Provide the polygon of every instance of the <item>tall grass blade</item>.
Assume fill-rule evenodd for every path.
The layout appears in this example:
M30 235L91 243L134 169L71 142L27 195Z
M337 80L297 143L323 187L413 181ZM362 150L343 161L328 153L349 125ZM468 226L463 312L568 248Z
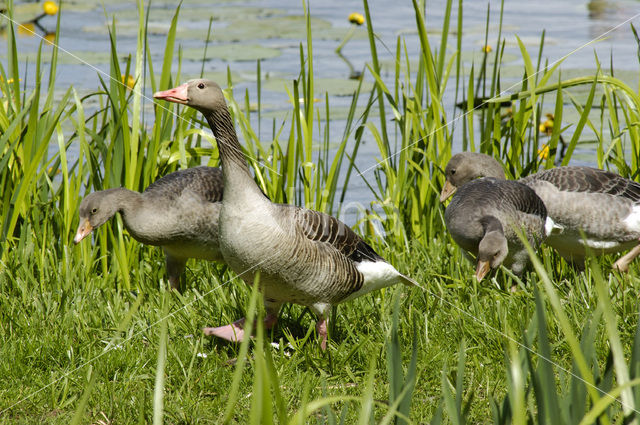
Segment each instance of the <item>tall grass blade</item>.
M160 332L158 348L158 354L155 380L153 406L153 425L162 425L164 421L164 403L165 381L165 371L167 356L168 324L168 318L170 302L169 301L169 293L165 291L162 295L162 301L163 307L161 313Z

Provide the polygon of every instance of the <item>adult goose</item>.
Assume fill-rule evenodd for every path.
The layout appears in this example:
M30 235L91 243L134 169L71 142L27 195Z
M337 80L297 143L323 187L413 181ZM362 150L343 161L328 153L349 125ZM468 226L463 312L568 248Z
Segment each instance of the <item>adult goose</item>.
M224 191L219 225L220 249L227 264L248 283L252 283L256 272L260 273L259 281L267 314L264 322L267 329L276 323L278 311L283 303L290 302L307 306L319 316L316 328L323 349L327 348L327 317L331 306L354 298L374 290L398 283L414 284L414 281L398 272L347 226L335 218L326 214L290 205L273 203L262 193L252 177L240 145L221 88L213 81L196 79L169 90L154 93L155 98L190 106L202 112L214 133L223 167ZM233 341L241 341L244 335L243 318L229 325L204 329L205 333Z
M91 193L81 201L79 209L80 222L73 242L77 244L118 212L121 214L126 229L138 242L162 247L165 254L168 277L172 288L180 290L180 276L189 257L215 261L222 261L218 240L218 219L221 206L223 187L222 171L218 168L203 166L177 171L163 177L152 184L142 193L122 188L109 189Z
M471 181L461 186L445 210L445 219L446 225L454 240L460 247L477 258L476 279L481 281L491 268L496 268L502 264L518 275L523 272L529 261L529 256L525 245L517 234L522 232L535 250L546 235L548 229L546 209L542 201L532 189L520 183L492 178L485 178Z
M544 202L548 213L559 229L547 238L546 243L556 249L561 256L582 269L584 264L587 248L596 255L631 250L614 263L614 268L626 272L632 260L640 254L640 184L614 173L594 168L578 166L565 166L542 171L518 180L533 189ZM473 179L480 177L492 177L504 179L505 175L502 167L498 161L487 155L467 152L453 155L445 170L446 182L441 195L441 200L446 199L456 188Z

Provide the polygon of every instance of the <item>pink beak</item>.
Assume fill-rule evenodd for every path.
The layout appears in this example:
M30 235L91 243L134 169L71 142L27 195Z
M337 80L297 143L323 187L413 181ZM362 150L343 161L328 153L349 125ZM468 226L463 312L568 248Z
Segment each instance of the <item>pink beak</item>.
M74 243L77 244L81 241L92 232L93 228L90 223L88 219L83 219L79 226L77 230L77 232L74 238Z
M185 83L177 87L167 90L154 93L153 97L156 99L162 99L170 102L182 104L186 104L188 101L188 83Z

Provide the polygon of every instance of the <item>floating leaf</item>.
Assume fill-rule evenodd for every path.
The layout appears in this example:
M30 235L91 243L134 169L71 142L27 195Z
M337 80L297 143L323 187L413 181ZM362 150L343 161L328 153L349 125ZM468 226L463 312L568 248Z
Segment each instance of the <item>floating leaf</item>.
M268 59L280 56L281 52L279 49L261 46L256 44L249 45L235 43L231 44L215 45L207 47L207 55L206 60L218 59L228 61L254 61L260 59ZM204 50L201 48L191 48L183 50L183 59L201 61L203 58Z
M337 96L350 96L356 91L359 81L357 80L333 78L317 78L313 79L316 92L314 96L319 98L326 93ZM283 92L286 85L291 93L293 93L293 80L282 78L271 78L263 81L263 89L276 92ZM364 81L361 90L363 92L370 92L373 88L373 83Z

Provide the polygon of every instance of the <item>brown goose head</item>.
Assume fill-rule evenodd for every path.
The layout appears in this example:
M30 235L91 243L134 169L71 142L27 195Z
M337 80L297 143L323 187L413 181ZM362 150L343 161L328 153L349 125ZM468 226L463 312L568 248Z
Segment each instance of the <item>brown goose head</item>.
M440 201L443 202L451 196L457 189L457 188L470 181L482 177L492 177L504 180L505 178L504 170L498 161L491 156L479 153L469 152L462 152L453 156L448 163L445 169L445 183L441 192Z

